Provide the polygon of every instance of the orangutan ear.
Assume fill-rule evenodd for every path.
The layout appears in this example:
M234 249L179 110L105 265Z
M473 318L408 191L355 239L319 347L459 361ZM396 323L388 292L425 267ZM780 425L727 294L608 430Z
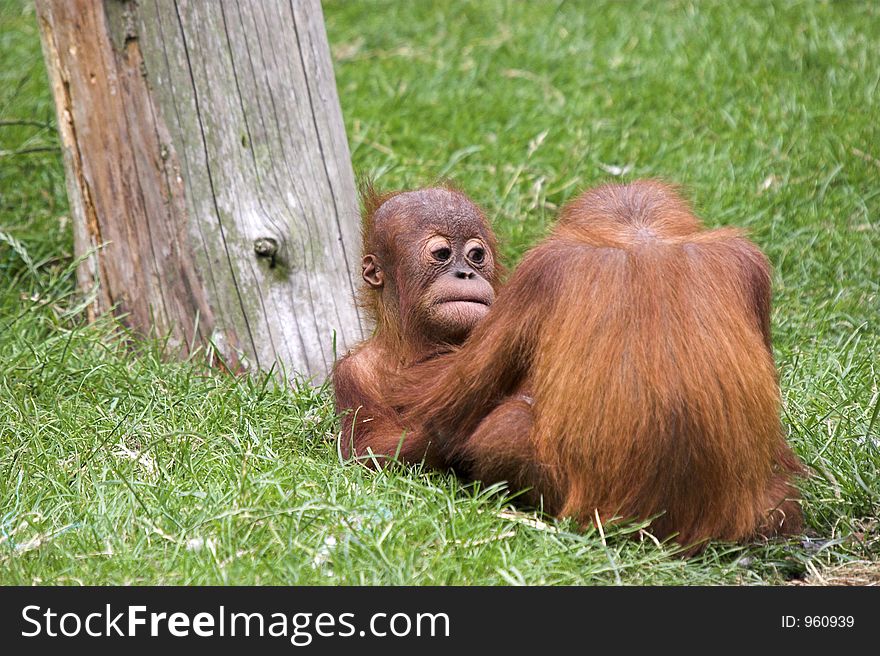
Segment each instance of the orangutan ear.
M362 262L362 277L372 289L381 289L384 285L384 274L379 265L378 260L374 255L368 254L363 257Z

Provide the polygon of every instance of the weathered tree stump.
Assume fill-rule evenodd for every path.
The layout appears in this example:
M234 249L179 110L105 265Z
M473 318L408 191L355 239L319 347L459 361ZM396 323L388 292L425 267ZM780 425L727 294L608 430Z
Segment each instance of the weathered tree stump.
M168 337L185 355L200 344L211 345L231 369L270 368L321 377L331 368L335 353L361 338L360 318L354 300L358 231L356 191L320 5L317 0L36 0L44 51L56 105L78 256L88 254L77 274L81 288L98 290L90 314L114 309L135 329Z

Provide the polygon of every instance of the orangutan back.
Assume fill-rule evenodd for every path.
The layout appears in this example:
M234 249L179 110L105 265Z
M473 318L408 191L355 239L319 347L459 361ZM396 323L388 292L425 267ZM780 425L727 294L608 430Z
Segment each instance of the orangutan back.
M772 477L774 457L784 444L779 419L779 393L763 308L769 304L769 269L761 252L738 232L730 229L705 231L672 189L652 182L644 187L605 187L567 209L556 232L541 248L557 250L569 265L559 277L553 308L545 320L550 329L542 331L532 369L535 420L531 437L541 456L568 485L562 513L589 520L597 508L603 522L614 516L646 518L663 513L652 525L659 534L678 533L683 543L706 536L737 539L753 534L767 512L765 494Z

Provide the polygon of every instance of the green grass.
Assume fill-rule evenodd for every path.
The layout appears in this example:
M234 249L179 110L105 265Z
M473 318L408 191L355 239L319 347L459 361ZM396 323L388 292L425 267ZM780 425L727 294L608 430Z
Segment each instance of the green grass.
M392 189L452 176L492 217L511 265L544 232L561 204L587 186L609 179L657 176L681 183L707 223L745 226L775 264L773 325L789 438L813 474L801 484L811 539L749 546L713 545L701 556L685 562L649 541L625 539L634 527L578 534L569 523L537 525L499 514L510 502L499 490L466 489L446 475L396 471L375 473L339 464L333 440L336 428L329 389L280 388L267 380L235 380L201 364L170 359L161 342L137 340L109 317L87 325L74 290L71 232L53 112L31 5L1 0L0 10L0 257L0 583L210 583L593 584L779 583L796 576L828 579L858 570L866 581L880 579L880 292L880 8L875 2L698 3L532 2L325 2L325 13L355 168Z

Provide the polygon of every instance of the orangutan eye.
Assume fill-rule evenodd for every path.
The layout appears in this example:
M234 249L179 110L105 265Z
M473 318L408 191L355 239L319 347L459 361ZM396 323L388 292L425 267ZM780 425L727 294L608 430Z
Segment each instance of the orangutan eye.
M485 257L485 253L484 249L479 247L475 247L468 252L468 259L476 264L480 264L484 262Z
M442 247L432 252L432 256L439 262L444 262L448 260L451 256L451 249L447 247Z

